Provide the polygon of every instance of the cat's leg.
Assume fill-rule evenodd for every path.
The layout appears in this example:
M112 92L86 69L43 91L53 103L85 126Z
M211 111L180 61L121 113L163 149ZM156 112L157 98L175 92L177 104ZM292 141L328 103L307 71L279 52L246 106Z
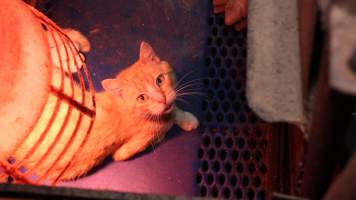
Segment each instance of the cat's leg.
M83 62L85 62L85 57L82 52L90 52L90 43L88 39L84 35L78 31L73 29L61 29L70 39L74 43L69 43L69 41L61 39L60 34L52 34L53 30L46 31L50 47L52 60L53 64L58 68L62 67L67 72L75 73L82 68Z
M199 126L199 122L198 120L192 113L188 112L182 110L177 107L176 106L173 112L173 116L176 124L185 131L191 131L195 129Z
M113 156L112 156L114 160L119 161L126 160L130 158L136 154L143 151L148 145L150 140L146 137L138 138L139 137L136 137L132 138L127 142L122 145L114 152Z

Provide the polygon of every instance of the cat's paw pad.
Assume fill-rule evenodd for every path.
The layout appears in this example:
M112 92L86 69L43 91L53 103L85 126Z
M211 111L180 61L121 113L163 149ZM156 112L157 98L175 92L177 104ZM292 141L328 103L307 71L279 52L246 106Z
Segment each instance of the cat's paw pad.
M195 129L199 126L199 122L197 118L191 113L187 112L184 112L184 120L178 125L185 131L191 131Z

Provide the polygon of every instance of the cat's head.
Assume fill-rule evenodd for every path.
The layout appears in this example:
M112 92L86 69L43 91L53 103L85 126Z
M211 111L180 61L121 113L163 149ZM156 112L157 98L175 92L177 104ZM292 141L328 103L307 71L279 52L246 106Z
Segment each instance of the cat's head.
M125 106L129 109L146 116L151 114L157 116L171 113L173 109L176 96L175 85L175 75L170 65L166 62L161 60L150 45L145 42L141 42L140 49L139 58L137 62L121 72L113 79L106 79L102 81L102 85L106 92L108 92L115 97L120 99L125 102Z

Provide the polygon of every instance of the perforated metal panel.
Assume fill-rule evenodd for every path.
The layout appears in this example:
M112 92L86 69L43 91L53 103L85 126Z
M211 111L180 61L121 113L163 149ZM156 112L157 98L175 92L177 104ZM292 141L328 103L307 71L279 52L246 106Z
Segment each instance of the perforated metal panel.
M204 126L201 131L202 137L202 142L198 151L198 156L201 161L200 168L196 176L196 182L199 186L200 196L231 199L265 199L269 188L269 160L268 156L271 150L270 146L272 126L261 121L248 107L245 95L246 53L246 30L237 33L232 27L228 27L224 25L224 15L215 15L211 13L209 19L210 31L210 35L208 39L208 55L206 59L205 78L203 83L206 90L207 96L203 103L202 108L204 112Z

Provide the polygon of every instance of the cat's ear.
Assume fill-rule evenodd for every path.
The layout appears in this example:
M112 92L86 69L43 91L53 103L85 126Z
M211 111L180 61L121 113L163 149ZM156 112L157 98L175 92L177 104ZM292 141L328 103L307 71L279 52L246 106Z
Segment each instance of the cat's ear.
M139 58L141 62L145 63L152 62L160 62L160 59L151 46L147 43L143 41L142 40L140 47L140 58Z
M102 86L106 92L108 92L113 95L116 96L120 96L118 97L122 96L122 88L120 82L116 79L103 79L105 80L101 81Z

